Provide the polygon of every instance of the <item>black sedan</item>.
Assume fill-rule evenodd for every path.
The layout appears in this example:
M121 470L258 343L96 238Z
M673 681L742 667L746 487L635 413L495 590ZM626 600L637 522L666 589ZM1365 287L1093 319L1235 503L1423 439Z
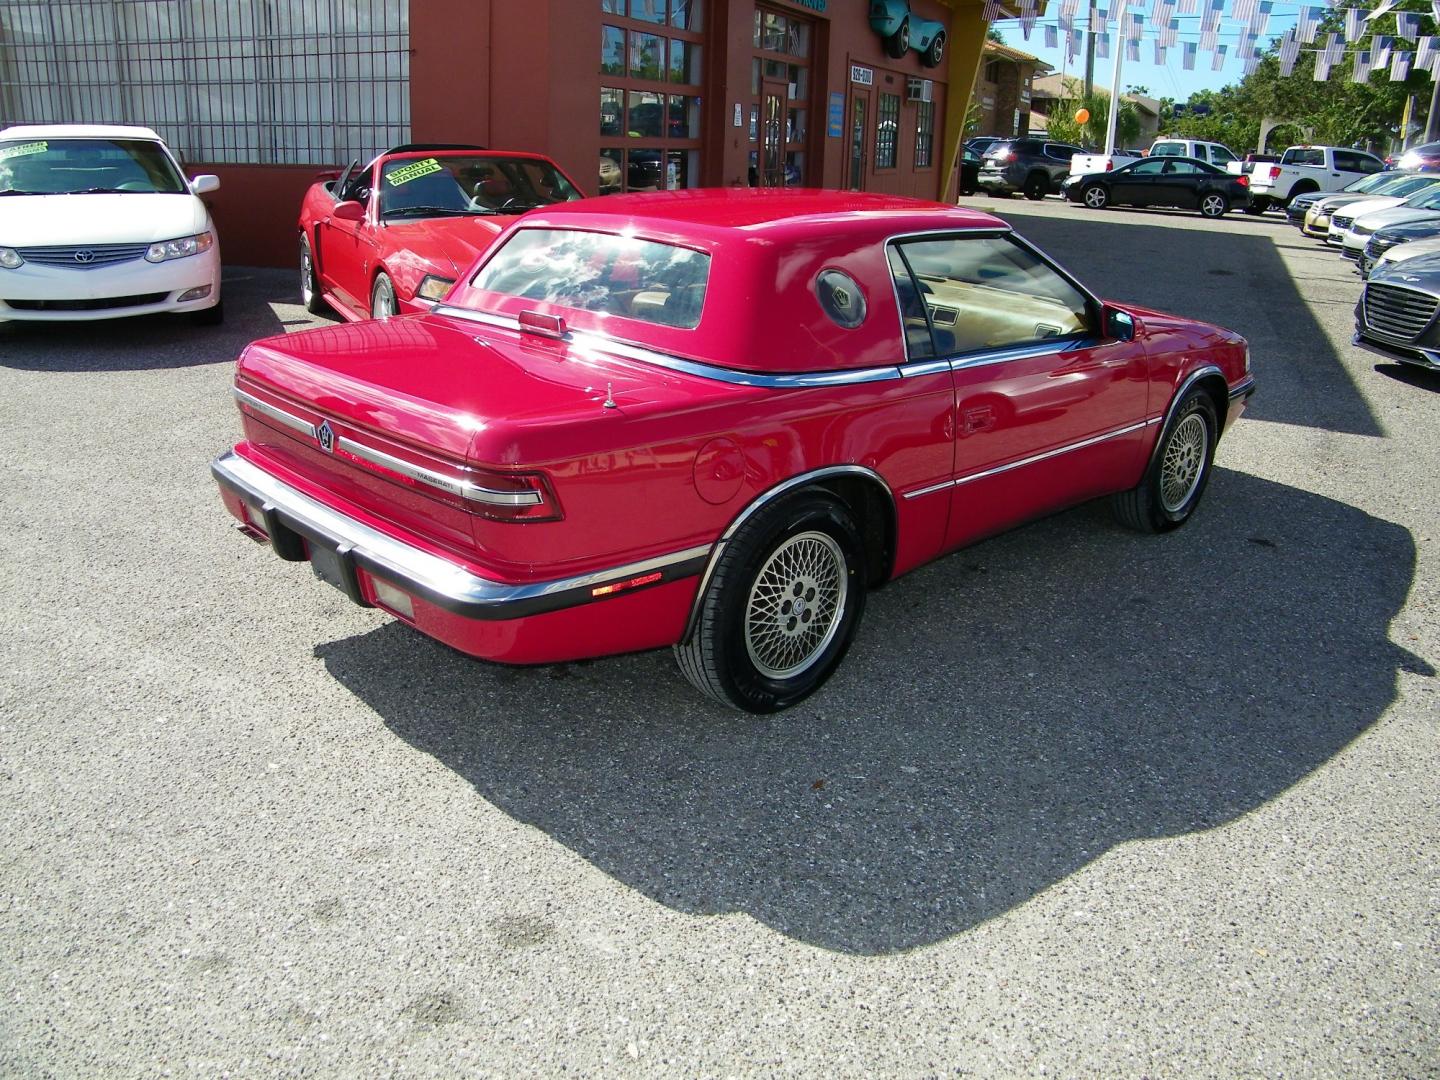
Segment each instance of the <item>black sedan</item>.
M1200 160L1184 157L1142 158L1109 172L1072 176L1063 185L1061 193L1065 198L1094 209L1123 204L1141 207L1175 207L1199 210L1204 217L1219 218L1232 208L1245 206L1249 200L1248 177L1234 175Z
M1384 253L1395 246L1419 240L1431 240L1440 235L1440 220L1423 220L1384 227L1374 232L1366 244L1359 261L1359 270L1362 278L1368 278L1370 272Z
M963 147L960 166L960 182L959 186L960 194L966 196L975 194L978 189L978 177L981 161L980 156L974 151L967 147Z

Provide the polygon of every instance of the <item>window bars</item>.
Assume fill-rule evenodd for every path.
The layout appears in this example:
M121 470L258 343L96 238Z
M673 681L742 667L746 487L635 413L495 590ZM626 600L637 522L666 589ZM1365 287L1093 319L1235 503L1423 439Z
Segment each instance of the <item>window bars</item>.
M189 163L340 164L410 140L408 0L0 0L0 127L14 123L121 123L153 127Z

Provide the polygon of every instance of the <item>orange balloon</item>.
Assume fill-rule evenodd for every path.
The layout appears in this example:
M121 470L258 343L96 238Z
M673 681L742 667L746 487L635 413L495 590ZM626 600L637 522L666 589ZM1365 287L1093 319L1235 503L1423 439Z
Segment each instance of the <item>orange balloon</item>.
M1075 122L1082 125L1087 123L1090 118L1090 113L1086 108L1081 108L1076 111L1074 118Z

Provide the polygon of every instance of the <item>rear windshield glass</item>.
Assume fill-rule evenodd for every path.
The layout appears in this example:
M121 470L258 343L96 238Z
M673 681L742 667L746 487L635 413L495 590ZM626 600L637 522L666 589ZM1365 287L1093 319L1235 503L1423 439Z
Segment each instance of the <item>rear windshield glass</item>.
M0 141L0 194L158 193L177 194L188 191L183 179L158 143L146 140L89 138L73 139L40 139Z
M1282 164L1312 166L1324 166L1324 149L1292 149L1286 151L1282 157Z
M1152 147L1150 156L1188 156L1186 143L1181 142L1158 142Z
M477 273L471 283L474 288L580 310L623 316L659 325L689 329L698 325L708 280L711 256L688 248L613 234L570 230L524 229L514 235Z

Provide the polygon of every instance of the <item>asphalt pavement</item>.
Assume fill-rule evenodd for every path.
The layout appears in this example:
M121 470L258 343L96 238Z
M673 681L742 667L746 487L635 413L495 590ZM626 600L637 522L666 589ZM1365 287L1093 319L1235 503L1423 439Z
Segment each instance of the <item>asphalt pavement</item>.
M1223 323L1250 338L1259 390L1245 419L1224 438L1206 500L1189 526L1159 539L1123 532L1100 504L1078 508L950 556L875 593L849 659L824 690L790 713L757 718L712 707L679 676L667 652L523 670L471 661L344 597L231 530L207 471L239 427L227 386L245 341L316 324L297 303L295 273L232 268L225 281L229 322L217 330L163 320L0 329L0 1074L12 1076L760 1075L835 1076L1420 1076L1440 1074L1440 606L1440 380L1349 344L1358 282L1348 264L1279 221L974 198L966 204L996 210L1103 295Z

